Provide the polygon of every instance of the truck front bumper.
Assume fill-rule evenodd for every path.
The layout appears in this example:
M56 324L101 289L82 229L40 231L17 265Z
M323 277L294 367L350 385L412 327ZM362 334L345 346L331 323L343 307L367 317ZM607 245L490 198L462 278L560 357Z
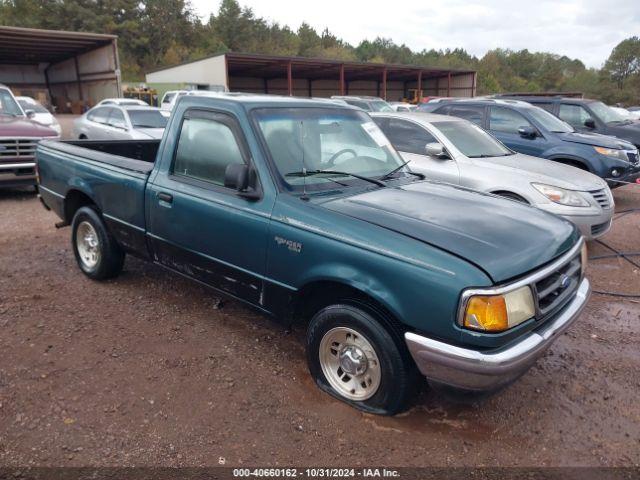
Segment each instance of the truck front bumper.
M405 333L405 340L410 352L420 371L428 380L466 390L477 391L492 391L510 383L526 372L556 339L564 331L575 321L587 303L591 290L588 280L584 278L573 299L554 320L546 324L536 331L530 333L513 345L506 348L486 352L458 347L409 332Z
M0 162L0 188L7 187L5 188L14 187L36 185L35 163L32 161L28 162Z

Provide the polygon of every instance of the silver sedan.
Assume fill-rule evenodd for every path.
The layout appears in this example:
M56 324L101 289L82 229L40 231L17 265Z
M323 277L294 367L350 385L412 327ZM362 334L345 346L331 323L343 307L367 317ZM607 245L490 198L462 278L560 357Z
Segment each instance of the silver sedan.
M139 106L96 106L88 111L74 122L72 138L96 140L130 140L161 139L168 120L158 108Z
M613 196L605 181L593 174L567 165L514 152L479 127L461 118L425 113L371 113L373 118L405 160L410 161L410 170L427 175L428 179L459 185L479 191L496 194L527 203L565 218L573 222L587 239L593 239L603 235L610 229L614 208Z

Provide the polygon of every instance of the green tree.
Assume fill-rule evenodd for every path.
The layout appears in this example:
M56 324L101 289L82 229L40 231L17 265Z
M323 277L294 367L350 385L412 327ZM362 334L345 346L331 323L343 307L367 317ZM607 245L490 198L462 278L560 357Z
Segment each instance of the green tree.
M622 90L624 83L629 77L640 74L640 37L634 36L622 41L614 48L606 62L604 69L616 83L617 87Z

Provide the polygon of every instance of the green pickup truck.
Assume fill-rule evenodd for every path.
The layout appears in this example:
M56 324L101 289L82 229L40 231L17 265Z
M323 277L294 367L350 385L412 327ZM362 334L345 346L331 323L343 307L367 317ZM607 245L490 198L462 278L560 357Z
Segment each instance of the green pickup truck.
M90 278L100 280L116 276L123 267L125 254L135 255L207 285L279 320L306 322L309 371L322 390L364 411L392 415L407 407L422 373L432 385L478 392L494 391L518 378L577 317L587 302L591 290L584 274L586 255L585 243L573 225L564 219L513 201L427 180L407 167L366 112L327 101L252 95L185 95L176 105L162 141L97 141L42 142L36 151L41 200L62 219L58 226L71 225L72 246L80 269Z

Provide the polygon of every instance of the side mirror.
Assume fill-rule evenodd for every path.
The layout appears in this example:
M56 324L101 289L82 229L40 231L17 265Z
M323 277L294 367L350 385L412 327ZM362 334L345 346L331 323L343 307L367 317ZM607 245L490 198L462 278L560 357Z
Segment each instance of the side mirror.
M524 126L518 128L518 133L519 133L521 137L528 138L532 139L537 137L538 135L538 131L532 126Z
M237 193L244 198L251 200L256 200L261 197L260 193L256 189L256 178L255 173L247 164L230 164L225 168L224 186L236 190Z
M591 129L595 129L596 127L595 121L591 118L589 118L584 121L584 126Z
M427 155L441 159L446 159L450 158L445 149L443 145L437 142L427 143L425 149Z
M25 114L27 118L31 119L35 117L35 111L31 109L27 109L29 110L25 110Z

